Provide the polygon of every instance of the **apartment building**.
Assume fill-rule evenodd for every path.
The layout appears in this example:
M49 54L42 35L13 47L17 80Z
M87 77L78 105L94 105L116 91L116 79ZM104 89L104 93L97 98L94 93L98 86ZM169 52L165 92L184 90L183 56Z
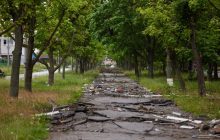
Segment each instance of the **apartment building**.
M11 63L13 59L13 55L12 53L15 47L15 43L14 40L9 37L1 36L0 37L0 59L4 59L10 62ZM21 63L21 64L25 64L25 58L26 48L22 48Z

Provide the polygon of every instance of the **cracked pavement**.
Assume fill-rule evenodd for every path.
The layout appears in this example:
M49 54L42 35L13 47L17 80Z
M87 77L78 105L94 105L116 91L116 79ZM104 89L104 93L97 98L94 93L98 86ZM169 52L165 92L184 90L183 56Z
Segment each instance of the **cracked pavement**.
M100 73L98 77L89 85L85 85L84 95L78 103L77 105L63 107L62 111L68 110L68 112L63 115L58 114L52 117L52 124L49 131L51 131L49 140L178 140L189 140L198 138L197 136L202 134L206 135L207 131L199 131L202 122L201 118L194 118L189 114L182 111L170 100L166 100L160 95L151 92L146 89L120 72L111 71ZM211 137L207 137L206 139L211 139Z

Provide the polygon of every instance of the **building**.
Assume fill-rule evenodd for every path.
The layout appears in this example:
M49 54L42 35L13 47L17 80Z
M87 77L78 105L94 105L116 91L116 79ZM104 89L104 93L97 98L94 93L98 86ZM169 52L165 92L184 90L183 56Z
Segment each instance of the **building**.
M14 40L9 37L1 36L0 39L0 58L3 59L4 59L10 62L11 63L13 59L13 57L12 53L15 47L15 43ZM22 50L21 60L21 64L25 64L25 58L26 48L23 47Z

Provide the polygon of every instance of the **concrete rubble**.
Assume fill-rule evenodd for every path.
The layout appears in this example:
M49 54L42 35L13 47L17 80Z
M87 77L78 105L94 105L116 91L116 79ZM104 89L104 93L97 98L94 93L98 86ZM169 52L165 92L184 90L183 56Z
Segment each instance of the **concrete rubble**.
M41 114L37 116L46 115L51 120L51 124L49 128L51 132L49 140L174 140L178 139L182 140L199 139L220 139L220 120L213 120L211 121L198 118L194 118L189 114L182 111L170 100L166 100L159 95L151 92L138 84L138 83L128 78L117 69L102 69L100 74L91 85L85 84L84 91L84 95L77 104L58 107L52 112Z

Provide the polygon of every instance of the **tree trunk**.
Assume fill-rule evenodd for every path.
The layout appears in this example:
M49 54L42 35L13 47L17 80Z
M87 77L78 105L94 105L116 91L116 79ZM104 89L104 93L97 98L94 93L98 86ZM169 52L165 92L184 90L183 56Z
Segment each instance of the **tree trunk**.
M171 51L168 47L166 51L167 52L167 56L166 61L167 65L166 66L166 75L167 79L170 78L172 78L172 66L171 55Z
M179 82L180 88L182 91L186 91L185 81L184 80L182 76L180 67L177 63L176 72L176 74Z
M80 73L83 74L84 72L84 61L85 60L81 59L79 60L80 64L79 68L80 66Z
M193 80L193 63L190 59L188 66L188 78L189 80Z
M73 63L74 58L72 56L71 58L71 69L73 72L74 68L74 61Z
M57 61L59 65L60 61L60 51L58 51L58 61ZM58 73L61 73L61 68L59 66L58 71Z
M53 52L53 48L51 47L50 46L48 51L49 63L49 70L48 68L49 74L48 79L48 83L51 87L54 83L54 71L55 73L54 68L54 61Z
M49 72L48 79L48 85L51 86L54 84L54 71L51 67L48 71Z
M148 77L153 78L154 78L154 69L153 65L154 51L155 39L151 38L151 44L150 42L151 45L147 47L148 59L147 63L148 61Z
M172 62L173 66L173 70L175 71L175 75L176 75L179 82L180 89L183 91L186 91L185 82L182 76L181 71L180 64L178 63L177 62L176 54L175 51L172 51L172 57L171 57L173 64Z
M201 56L199 54L196 44L196 25L194 17L192 15L191 20L191 42L192 50L194 58L196 65L197 76L198 86L198 91L200 96L204 96L206 95L205 84L204 75L202 63Z
M32 92L32 80L33 66L32 65L30 66L26 66L25 69L25 90L31 92Z
M209 81L212 81L213 76L212 78L213 69L213 66L211 62L209 62L208 65L207 77Z
M65 72L66 62L64 62L63 65L62 75L62 79L65 79Z
M87 66L87 62L84 58L83 65L84 71L87 71L88 70Z
M19 82L20 66L21 58L23 42L23 32L22 25L17 25L15 28L15 48L13 52L12 70L11 74L10 89L10 96L14 97L18 97L19 87ZM16 20L21 16L18 16L17 19L14 20L14 22L18 21Z
M162 73L165 77L166 75L166 61L163 61L162 68Z
M218 65L215 61L213 68L214 66L214 79L217 80L218 78Z
M139 71L138 58L136 52L134 55L134 63L135 73L136 77L138 77L139 79L140 75Z
M79 71L79 61L80 60L76 59L75 72L76 73L80 72Z
M28 29L29 29L28 33L29 33L28 45L26 58L25 71L25 81L24 79L25 85L25 90L30 91L28 92L32 92L32 77L33 67L32 58L33 50L35 47L34 42L35 42L34 38L34 34L36 21L36 17L32 16L33 17L29 18L28 25Z

